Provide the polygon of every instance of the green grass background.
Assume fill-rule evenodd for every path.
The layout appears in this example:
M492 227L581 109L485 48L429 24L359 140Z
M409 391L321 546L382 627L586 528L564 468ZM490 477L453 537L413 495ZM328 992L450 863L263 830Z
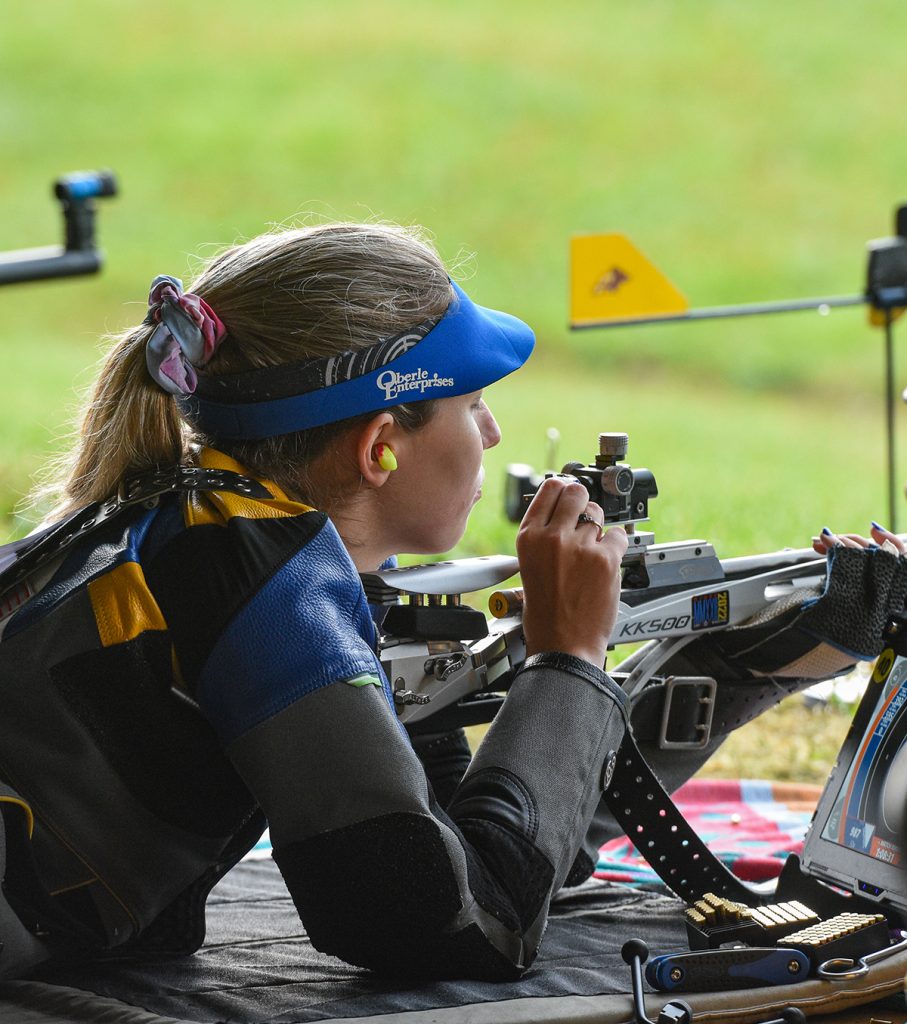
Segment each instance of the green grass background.
M861 291L866 239L890 233L893 206L907 197L907 134L905 130L907 6L897 0L845 3L638 0L635 4L377 0L157 3L46 0L6 6L0 31L0 247L13 248L56 242L61 228L48 186L58 173L84 167L111 167L120 178L121 196L102 205L99 229L108 264L99 278L0 289L0 534L19 534L28 524L12 512L39 464L57 447L75 400L73 388L90 380L100 336L141 319L149 280L157 273L187 274L196 258L272 224L298 220L377 217L429 226L445 259L468 256L467 286L477 300L516 312L536 327L540 346L529 368L489 392L506 439L489 457L489 482L460 553L512 550L513 529L500 515L501 478L506 461L543 462L547 426L561 429L561 460L591 458L599 430L627 430L631 461L654 470L662 493L651 509L658 538L707 537L723 556L804 544L822 524L855 529L884 514L881 334L868 328L861 310L575 334L567 331L567 243L571 233L620 229L633 237L697 305Z

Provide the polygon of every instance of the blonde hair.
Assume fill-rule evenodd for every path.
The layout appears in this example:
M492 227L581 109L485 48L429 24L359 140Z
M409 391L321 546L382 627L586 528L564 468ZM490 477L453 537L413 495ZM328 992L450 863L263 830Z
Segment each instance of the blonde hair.
M215 256L187 288L207 301L227 327L227 337L203 372L213 374L231 373L364 348L426 320L442 317L453 295L446 270L432 246L415 230L386 225L341 223L267 233ZM174 399L155 383L146 370L145 347L154 326L144 323L118 336L101 369L80 418L76 442L42 495L55 499L54 519L111 494L125 475L154 467L190 462L197 446L214 441L194 431L180 416ZM214 443L256 475L271 479L292 494L317 502L325 488L310 478L308 467L328 446L366 416L260 441ZM417 429L433 415L434 401L392 408L395 418L407 429Z

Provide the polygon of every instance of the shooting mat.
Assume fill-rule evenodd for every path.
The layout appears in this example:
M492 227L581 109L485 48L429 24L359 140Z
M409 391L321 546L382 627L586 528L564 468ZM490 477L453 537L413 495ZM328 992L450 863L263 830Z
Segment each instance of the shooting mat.
M519 983L501 984L461 981L411 985L389 983L314 950L307 939L276 867L269 859L241 863L215 889L209 902L207 942L196 955L184 958L45 967L26 980L0 984L0 1023L5 1024L156 1024L301 1024L311 1021L382 1024L578 1024L634 1022L628 972L619 952L628 937L641 935L655 953L687 948L679 900L594 880L557 898L538 960ZM757 991L687 996L699 1021L747 1024L766 1019L766 1011L792 998L808 1013L845 1008L900 991L907 957L881 963L869 981L839 987L820 982ZM647 1012L654 1017L667 997L648 995Z

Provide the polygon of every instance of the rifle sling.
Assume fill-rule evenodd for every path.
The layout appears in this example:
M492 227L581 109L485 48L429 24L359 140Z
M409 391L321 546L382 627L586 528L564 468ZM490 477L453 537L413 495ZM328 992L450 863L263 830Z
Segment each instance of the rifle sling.
M640 853L673 892L688 903L694 903L708 892L751 906L763 902L763 897L735 876L709 849L687 822L652 771L637 745L632 732L629 728L618 751L611 781L604 794L604 800L617 821Z
M670 749L661 739L669 739L671 747L682 747L692 751L705 746L713 739L722 738L761 715L783 699L816 682L811 679L777 679L772 676L745 680L720 680L714 690L714 696L708 696L705 688L700 689L695 684L673 689L667 714L665 704L669 690L666 682L651 682L632 702L631 720L636 741L643 749L651 745L663 749ZM702 700L711 700L713 704L708 731L702 731ZM684 749L674 751L674 756L683 757Z
M150 508L155 506L163 494L181 491L228 491L261 500L271 499L273 495L258 480L227 470L177 465L163 469L156 469L124 478L115 494L106 499L87 506L29 538L7 546L6 550L14 552L14 560L0 575L0 595L14 587L39 568L63 553L75 542L94 532L127 509L140 504ZM0 546L0 557L5 550Z
M708 892L751 905L764 901L758 893L737 877L714 855L686 821L651 768L640 746L661 750L660 741L666 733L663 717L666 683L650 684L633 702L630 727L620 750L611 785L604 795L605 802L630 840L671 890L691 904ZM813 681L769 678L719 682L715 692L710 737L712 741L723 738L785 698ZM714 750L714 745L698 746L700 718L699 695L694 685L670 702L669 735L677 743L685 743L686 749L670 750L671 759L689 757L700 763Z

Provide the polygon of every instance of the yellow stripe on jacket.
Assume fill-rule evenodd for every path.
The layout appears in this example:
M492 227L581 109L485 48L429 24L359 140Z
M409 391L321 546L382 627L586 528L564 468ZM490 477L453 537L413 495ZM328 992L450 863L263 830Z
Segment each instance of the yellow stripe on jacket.
M228 491L187 491L183 496L183 512L185 524L191 526L206 524L224 525L232 518L258 519L295 517L314 510L309 506L292 500L272 480L260 480L273 496L271 500L254 499ZM220 469L248 475L248 471L238 462L221 452L211 448L202 448L199 458L199 466L208 469Z
M134 562L126 562L90 582L87 588L93 609L102 646L107 647L126 642L149 630L166 630L167 626L162 613L147 586L141 565Z

